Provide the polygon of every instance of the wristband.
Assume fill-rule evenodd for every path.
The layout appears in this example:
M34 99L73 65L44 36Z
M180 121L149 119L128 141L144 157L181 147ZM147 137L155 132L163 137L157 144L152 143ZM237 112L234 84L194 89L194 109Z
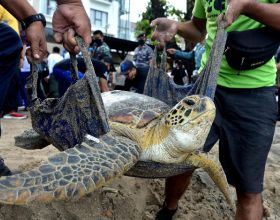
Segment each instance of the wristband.
M21 22L22 29L25 30L34 22L39 21L41 21L44 27L46 26L46 20L44 15L40 13L41 14L37 14L29 16L22 21Z

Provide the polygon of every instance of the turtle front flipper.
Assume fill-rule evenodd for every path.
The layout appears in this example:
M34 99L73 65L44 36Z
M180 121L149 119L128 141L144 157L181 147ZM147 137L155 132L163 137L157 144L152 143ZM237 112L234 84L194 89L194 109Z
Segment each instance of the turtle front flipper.
M50 202L58 200L75 200L93 191L107 182L122 174L132 167L138 160L140 152L139 148L135 143L124 137L113 137L109 135L103 135L101 139L96 139L91 136L75 147L59 153L49 158L46 163L33 170L7 177L0 178L0 203L21 205L33 201Z
M234 203L231 195L230 192L228 183L222 167L221 166L219 162L209 155L204 153L194 153L187 157L187 162L196 167L201 168L208 173L208 174L214 182L218 187L225 197L229 205L234 209Z

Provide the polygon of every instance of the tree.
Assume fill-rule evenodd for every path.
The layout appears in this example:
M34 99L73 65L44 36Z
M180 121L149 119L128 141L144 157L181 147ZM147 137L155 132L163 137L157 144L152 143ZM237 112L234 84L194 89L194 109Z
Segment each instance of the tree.
M192 0L186 0L186 13L182 12L182 11L177 9L173 6L169 4L168 4L166 0L151 0L148 4L146 10L143 14L142 12L142 20L136 23L135 36L137 36L140 32L144 31L145 32L148 39L150 39L153 31L151 27L150 26L151 21L158 17L172 17L177 20L179 21L183 21L190 20L192 16L192 12L194 5L194 1ZM186 48L189 52L189 50L193 48L189 47L190 43L192 46L192 43L185 39L185 44ZM175 37L177 38L173 39L173 43L175 43L175 44L183 39Z
M152 30L150 26L151 21L158 17L166 17L166 1L164 0L151 0L149 2L145 12L142 13L142 17L140 22L139 20L136 24L135 35L136 37L140 32L144 31L145 32L147 37L149 38L152 32Z
M162 17L166 17L166 0L151 0L151 8L152 14L154 18Z
M137 36L140 32L144 31L146 34L147 38L151 38L152 29L150 26L151 21L159 17L166 17L171 16L176 17L176 19L181 21L184 19L185 15L181 10L175 9L173 5L168 4L166 0L151 0L148 4L146 11L142 13L142 19L136 23L135 36Z
M187 0L186 3L187 4L186 7L186 13L184 19L185 20L190 20L192 16L192 11L194 6L194 2L196 1L191 0ZM186 51L190 51L192 50L194 46L192 42L191 42L186 39L184 39L185 41L185 49Z
M144 31L145 32L148 39L150 39L153 31L150 25L152 21L153 20L159 17L172 17L177 20L180 21L190 20L192 15L192 10L194 6L194 1L192 0L187 0L186 3L186 8L187 12L185 13L182 11L177 9L173 6L169 4L166 0L151 0L149 2L145 12L142 13L142 19L136 23L135 34L136 37L140 32ZM178 40L177 38L176 41Z
M190 20L192 16L192 11L194 6L194 2L196 1L191 0L187 0L186 3L187 4L186 7L186 11L184 19L186 20Z

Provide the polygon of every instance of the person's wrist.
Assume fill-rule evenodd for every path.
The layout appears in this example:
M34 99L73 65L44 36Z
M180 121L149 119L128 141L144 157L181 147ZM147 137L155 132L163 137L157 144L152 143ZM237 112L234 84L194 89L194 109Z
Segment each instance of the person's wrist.
M247 15L251 13L254 8L258 3L257 1L247 1L244 5L242 12L242 14Z
M175 25L176 23L177 34L182 35L184 33L185 29L185 24L182 22L176 22Z
M30 29L34 29L34 28L42 30L44 29L44 26L42 22L40 21L34 21L36 22L32 22L27 28L26 31Z
M32 44L32 39L37 36L44 32L44 27L42 23L43 22L37 21L35 22L34 22L25 30L27 42L31 44Z

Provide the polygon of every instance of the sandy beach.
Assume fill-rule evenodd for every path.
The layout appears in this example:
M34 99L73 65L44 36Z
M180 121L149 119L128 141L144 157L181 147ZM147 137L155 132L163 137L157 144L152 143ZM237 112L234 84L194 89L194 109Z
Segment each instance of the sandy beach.
M145 179L126 177L124 176L117 179L110 184L90 194L75 202L55 202L48 204L33 203L23 206L0 205L0 220L108 220L112 219L117 220L153 220L156 212L162 203L164 191L164 181L159 179ZM233 219L234 214L225 201L222 195L210 179L206 173L198 169L193 177L191 186L184 195L180 202L179 208L173 220L224 220ZM18 135L31 126L30 119L22 120L11 120L1 119L2 131L2 137L0 140L0 155L4 158L7 165L11 168L13 172L20 172L25 171L37 166L49 156L58 152L54 147L49 146L41 150L36 150L28 151L14 146L14 136ZM265 203L268 208L270 215L266 220L280 220L280 124L277 124L273 143L267 163L266 169L263 195ZM234 192L232 188L233 196Z

